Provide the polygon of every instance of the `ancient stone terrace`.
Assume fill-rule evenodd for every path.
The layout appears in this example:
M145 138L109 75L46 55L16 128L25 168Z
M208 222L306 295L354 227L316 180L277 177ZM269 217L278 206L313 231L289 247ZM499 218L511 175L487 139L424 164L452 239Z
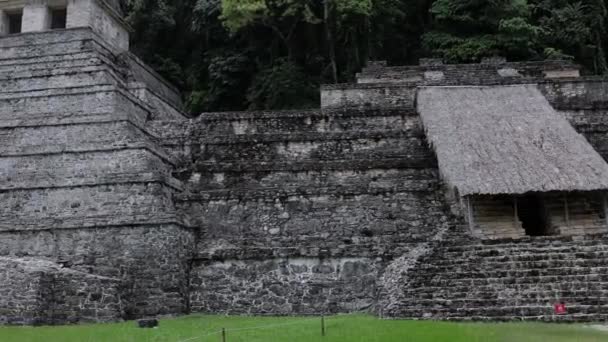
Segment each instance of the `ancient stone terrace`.
M476 241L456 230L449 233L449 239L435 244L432 252L418 260L417 266L405 276L398 277L400 290L394 292L390 302L381 307L381 315L389 317L406 317L426 319L471 320L534 320L567 322L582 321L605 321L608 303L606 296L608 275L605 263L608 239L606 234L581 237L558 236L548 237L531 237L513 240ZM555 315L553 304L564 302L569 310L567 315Z
M186 312L186 266L194 234L184 224L173 203L173 193L181 191L181 183L171 175L178 162L159 145L156 138L145 129L145 123L154 118L186 120L179 110L180 95L159 76L107 36L91 18L113 17L104 2L71 1L68 5L68 23L70 19L70 6L84 5L88 10L72 8L86 20L66 29L12 34L0 38L0 141L1 197L3 205L0 209L0 254L19 264L35 264L41 260L55 263L48 277L54 281L56 273L68 280L56 282L56 296L46 296L41 305L52 309L45 311L41 308L32 312L24 302L35 304L37 299L15 293L15 297L3 303L2 312L8 312L6 322L54 323L123 318L152 314ZM70 277L79 282L74 288L88 289L87 282L97 279L115 279L118 305L95 318L87 303L102 308L105 302L91 291L72 291ZM20 2L1 2L1 8L7 8ZM121 21L115 20L115 24L126 30ZM54 3L37 2L50 8ZM31 3L27 2L24 8L26 14ZM66 302L69 307L58 308Z
M118 0L0 0L0 35L18 34L24 32L42 32L50 30L60 30L68 28L88 27L103 38L105 42L120 50L127 51L129 47L129 28L122 16Z
M425 143L418 118L412 110L346 109L330 110L241 113L205 113L191 123L189 139L165 139L170 150L179 150L174 141L189 141L184 152L191 163L180 173L187 190L179 196L180 206L193 225L201 228L192 271L191 305L193 309L208 312L273 314L340 312L372 309L376 296L376 281L388 260L428 240L449 223L450 215L440 193L435 159Z
M563 299L571 310L564 320L594 320L603 318L605 235L600 225L595 232L564 229L551 236L527 238L506 239L500 234L474 235L463 202L446 183L436 154L430 145L417 105L420 86L534 84L558 115L565 117L604 159L608 158L605 79L581 76L577 66L563 62L508 63L499 59L476 65L440 65L433 61L407 68L372 66L362 71L358 84L322 86L320 110L208 113L190 119L182 113L180 96L175 89L126 50L121 32L128 32L112 5L102 0L71 0L66 3L67 29L39 24L34 32L14 33L16 12L27 27L31 12L46 18L61 2L0 1L5 36L0 37L0 260L0 288L2 323L23 324L59 323L185 313L309 314L366 311L389 317L455 319L554 319L550 311L554 301ZM581 202L568 210L606 220ZM52 290L52 295L38 296L42 288Z

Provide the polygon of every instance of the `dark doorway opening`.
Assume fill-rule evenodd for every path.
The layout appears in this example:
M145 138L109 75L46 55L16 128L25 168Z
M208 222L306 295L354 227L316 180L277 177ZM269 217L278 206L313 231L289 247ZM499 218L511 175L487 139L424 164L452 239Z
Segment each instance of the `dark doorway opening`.
M22 16L23 16L22 12L10 12L12 13L7 13L8 21L8 33L10 34L14 34L21 33L22 27Z
M52 9L51 12L51 29L64 29L66 28L67 18L67 9L65 8L61 8L59 9Z
M536 195L527 195L517 198L517 210L518 218L522 224L522 226L528 236L543 236L550 235L550 225L545 205L541 197Z

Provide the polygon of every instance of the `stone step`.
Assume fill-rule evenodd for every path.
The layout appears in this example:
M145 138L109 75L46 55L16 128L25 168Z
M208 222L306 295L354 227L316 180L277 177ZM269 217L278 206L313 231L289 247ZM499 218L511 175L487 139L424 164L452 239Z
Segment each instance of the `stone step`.
M89 40L94 39L99 40L103 39L97 35L89 28L69 28L67 29L46 31L42 32L32 32L22 33L18 35L4 35L0 41L0 48L8 48L26 45L42 45L68 41Z
M74 41L69 41L50 43L31 44L6 47L4 46L0 46L0 63L13 63L18 59L26 60L34 56L39 56L64 55L70 53L80 53L86 51L95 51L91 41L83 40L72 40Z
M87 28L82 28L78 29L66 30L57 31L58 35L52 34L48 31L38 35L34 33L28 34L21 34L14 37L10 37L4 36L0 42L0 64L5 61L9 63L17 59L25 60L38 57L57 55L76 54L85 51L96 51L101 54L108 56L112 54L109 47L97 35Z
M452 321L466 321L481 322L485 321L500 322L523 321L527 321L531 322L535 321L549 323L572 323L595 322L604 322L608 320L608 315L604 314L576 314L556 315L529 316L495 316L491 317L483 316L457 317L452 317L442 318L443 320Z
M433 263L432 267L443 270L448 269L456 269L470 271L480 271L488 268L494 270L534 269L537 268L566 267L600 267L606 265L606 257L608 253L604 253L598 254L590 252L588 258L572 258L573 256L563 253L564 259L547 259L536 260L532 258L523 261L519 260L502 260L492 261L485 259L455 259L441 260ZM565 257L569 257L572 259L565 259Z
M540 254L521 254L492 257L456 257L448 259L444 257L440 259L435 259L434 262L437 266L458 266L463 264L472 263L497 264L508 264L534 262L553 262L557 263L562 262L568 262L580 260L588 260L595 259L604 260L608 256L608 252L603 250L591 250L583 252L567 252Z
M496 299L474 298L443 299L439 298L427 299L422 299L414 297L405 297L406 307L412 307L440 309L467 308L479 308L519 306L542 306L553 307L554 304L561 302L565 303L566 307L575 306L589 306L608 307L608 297L572 297L567 296L563 297L524 298L506 298Z
M263 139L265 135L277 135L321 133L338 133L379 131L410 131L422 135L421 122L414 110L397 110L366 108L356 108L343 108L332 110L308 110L286 111L204 113L194 121L192 130L193 140L206 141L233 139L248 137L252 140L257 139Z
M581 259L583 260L608 257L608 251L603 245L596 248L590 247L584 247L584 250L579 249L575 252L565 250L559 251L553 251L542 253L516 252L513 254L509 254L498 256L483 257L477 256L470 256L448 255L452 258L442 258L442 260L436 260L437 263L443 265L459 264L469 262L477 262L481 261L489 263L507 263L514 262L543 261L568 261Z
M519 240L488 241L459 243L450 238L437 244L433 253L421 259L399 298L402 302L391 309L397 316L406 317L463 320L473 318L495 320L527 319L540 320L587 321L596 319L608 309L608 268L605 261L608 256L608 243L604 244L604 236L598 235L581 238L567 237L526 238ZM553 304L559 300L566 303L570 314L556 319L553 315ZM460 226L460 230L466 232L466 227Z
M342 117L346 118L355 117L373 117L396 116L408 116L419 117L415 109L409 108L385 108L369 106L367 107L354 106L350 107L347 106L338 108L304 109L288 110L258 111L215 112L207 112L203 113L194 121L209 124L216 122L251 121L262 120L260 121L273 120L287 120L297 118L321 118L334 119Z
M21 78L11 78L0 80L0 94L10 94L35 91L40 90L57 89L75 87L111 85L118 85L120 78L108 65L98 65L96 66L87 66L61 69L52 71L34 72L34 75Z
M466 291L466 289L473 291L473 287L477 289L490 291L505 288L523 288L532 286L541 287L547 289L580 288L588 288L592 287L597 288L605 287L604 282L608 281L608 274L593 273L589 271L589 273L575 274L577 275L567 274L518 277L456 278L445 278L440 275L429 275L425 277L417 277L409 282L411 289L418 291L425 291L437 287L436 292L444 287L449 287L457 292Z
M566 244L595 244L599 237L600 241L603 238L608 240L608 234L601 234L593 236L578 236L556 235L537 237L526 236L519 239L505 239L483 240L478 242L461 245L452 244L447 241L445 245L448 251L466 251L472 249L501 248L506 248L526 246L534 247L539 246L556 246L558 247Z
M104 56L95 51L84 51L76 53L59 54L44 56L34 56L27 58L5 59L0 59L0 76L4 76L9 75L13 72L20 72L30 70L36 70L51 69L54 67L62 68L85 63L94 60L106 60Z
M278 189L288 189L360 187L362 189L383 189L390 191L400 188L427 189L431 186L439 186L438 170L432 169L376 169L356 171L340 170L292 172L277 171L271 174L263 172L248 172L236 173L220 172L216 173L202 172L185 173L182 178L187 181L192 193L223 191L262 191Z
M304 185L291 187L285 186L250 188L240 187L228 189L195 191L191 190L187 193L181 194L180 199L189 201L198 200L203 201L216 199L236 199L275 198L289 196L308 196L325 195L330 194L343 196L369 194L373 195L380 194L407 192L426 192L431 193L437 190L438 185L437 181L416 181L405 184L391 185L386 187L378 186L344 185L322 186L308 186Z
M583 294L594 293L593 296L597 296L597 293L607 293L608 287L608 276L592 275L590 276L576 277L555 277L550 281L535 281L531 279L513 279L509 282L497 283L488 283L478 284L475 288L471 288L473 281L463 282L433 282L429 283L409 282L409 287L403 291L403 294L421 298L445 298L450 295L453 299L460 298L474 297L491 298L499 298L515 296L532 296L537 295L553 297L556 293L567 294L574 294L578 293Z
M4 175L7 181L0 183L0 191L67 187L88 186L103 184L161 182L181 191L182 187L171 177L171 165L157 155L148 150L143 149L124 149L100 151L94 151L86 153L68 153L40 155L5 157L0 153L0 164L3 169L8 170ZM49 168L53 168L53 172L49 172ZM37 165L43 167L31 167Z
M341 170L357 171L375 169L427 169L436 167L436 160L423 156L405 156L401 158L372 158L349 159L321 160L276 161L252 161L248 162L238 161L227 161L223 162L201 161L196 162L194 169L200 172L202 171L215 173L222 172L265 172L288 171L298 172L299 171L318 171Z
M47 78L86 73L97 72L101 70L106 71L113 70L107 64L100 60L91 59L81 63L75 63L61 67L54 68L52 67L48 68L28 69L21 71L16 71L10 74L5 73L0 75L0 85L11 84L15 84L19 85L22 80L28 80L33 83L38 81L41 78ZM8 89L8 91L14 91L20 89Z
M454 247L447 247L442 250L447 255L479 256L484 257L493 257L506 255L514 253L520 253L543 254L551 252L557 252L568 251L566 252L586 251L590 248L595 248L604 249L608 248L608 239L604 239L605 234L593 240L580 239L580 241L558 241L542 243L530 243L523 240L519 243L496 245L482 245L476 244Z
M406 159L434 159L434 155L423 140L416 138L403 139L399 138L385 138L379 139L331 140L326 141L280 142L252 142L232 144L212 145L205 145L195 157L202 162L228 162L232 161L271 162L282 162L295 163L301 161L361 160Z
M406 129L396 130L385 129L387 130L352 130L348 131L312 132L304 132L300 131L272 133L213 136L205 136L192 139L193 141L202 145L223 145L273 143L304 142L339 141L360 140L374 140L374 141L386 139L418 139L423 140L426 138L421 130Z
M513 316L517 317L526 316L550 316L554 314L554 310L553 306L545 305L524 305L524 306L488 307L480 307L468 308L464 307L456 308L435 308L429 307L413 308L405 307L399 311L406 317L423 317L425 316L438 318L441 317L474 317L478 316L489 317L506 317ZM570 315L606 314L608 305L574 305L566 308Z
M422 266L416 269L419 272L424 272L428 275L433 274L444 280L450 280L455 279L459 280L468 279L485 279L522 278L540 276L565 275L594 274L608 274L608 266L600 267L561 267L541 268L519 269L495 270L488 268L481 269L477 271L466 271L462 272L458 270L447 268L443 268L431 266Z
M513 262L542 261L558 260L579 259L586 259L598 257L604 257L608 251L608 245L603 245L596 246L569 246L561 248L552 248L548 249L538 248L529 249L497 251L477 253L473 252L469 253L444 253L442 259L457 262L480 261L485 260L489 262Z
M480 278L442 279L440 274L420 274L410 279L408 287L416 291L426 289L437 290L447 286L456 290L461 285L463 292L472 291L471 286L476 284L478 289L492 291L496 288L495 285L502 287L521 287L537 285L552 289L551 285L568 286L579 287L587 282L593 282L595 286L604 286L608 279L608 274L598 273L587 273L589 274L565 275L553 275L531 276L524 278L503 277L495 278Z
M567 302L587 301L591 300L596 302L604 300L608 300L608 288L605 283L599 286L593 286L600 289L576 289L570 290L566 289L542 288L542 286L529 288L524 286L520 288L514 287L504 288L499 292L487 286L471 291L463 287L451 288L444 288L432 287L422 290L408 289L404 291L401 298L405 298L411 300L445 301L480 300L485 300L540 301L548 301L563 300Z

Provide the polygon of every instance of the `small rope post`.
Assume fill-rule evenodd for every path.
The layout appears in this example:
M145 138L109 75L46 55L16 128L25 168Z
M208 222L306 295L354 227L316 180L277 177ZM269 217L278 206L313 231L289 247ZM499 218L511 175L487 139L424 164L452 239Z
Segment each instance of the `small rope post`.
M325 337L325 321L324 316L321 316L321 336L324 337Z
M226 342L226 332L225 328L222 328L222 342Z

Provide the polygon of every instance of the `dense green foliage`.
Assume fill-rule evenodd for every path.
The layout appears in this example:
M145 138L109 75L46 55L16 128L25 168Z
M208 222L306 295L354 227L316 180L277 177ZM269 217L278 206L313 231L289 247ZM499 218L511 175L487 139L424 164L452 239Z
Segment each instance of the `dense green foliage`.
M538 60L548 58L564 58L573 59L585 66L585 72L602 74L608 71L605 50L608 43L606 32L607 0L287 0L123 0L124 9L134 30L132 38L135 52L185 92L191 112L223 110L300 108L318 106L318 84L350 81L367 60L387 60L392 64L409 64L421 57L442 57L451 62L473 62L487 56L504 56L511 60Z
M226 328L226 341L231 342L406 342L435 342L439 341L460 342L537 342L541 341L560 342L599 342L608 340L608 333L574 324L567 325L531 323L457 323L422 321L381 320L370 316L355 315L329 317L325 318L326 336L321 336L321 318L299 317L237 317L215 316L194 316L161 320L158 329L137 329L135 322L128 322L112 324L54 327L0 327L0 341L7 342L187 342L221 342L221 329Z

